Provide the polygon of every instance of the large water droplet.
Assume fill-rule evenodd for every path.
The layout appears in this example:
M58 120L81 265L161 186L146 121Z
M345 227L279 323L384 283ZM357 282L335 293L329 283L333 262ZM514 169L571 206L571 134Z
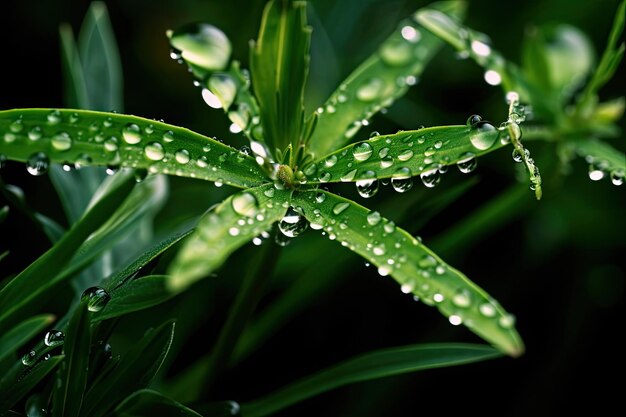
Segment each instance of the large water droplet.
M133 123L129 123L123 128L122 132L124 140L129 144L136 144L140 142L142 138L141 137L141 130L138 125Z
M222 108L222 104L219 98L212 92L208 89L207 88L203 88L201 92L201 95L206 104L210 107L215 109L219 109Z
M201 23L196 23L187 25L173 32L170 38L170 43L176 50L180 51L180 55L184 60L205 70L213 71L225 68L230 59L231 51L231 46L230 42L224 33L220 30L212 25Z
M111 298L110 296L104 288L96 286L87 289L82 293L81 298L81 302L86 302L88 310L92 312L98 312L102 310L110 300Z
M237 93L237 84L229 74L214 74L209 78L208 85L209 88L218 99L221 105L224 109L228 109L233 102Z
M624 171L618 170L611 172L610 177L611 177L611 181L613 185L620 186L624 183L625 175Z
M342 213L347 209L349 208L350 204L351 203L345 202L340 202L335 205L332 210L335 215L338 215Z
M452 302L456 307L463 308L468 308L471 304L471 295L468 290L463 289L456 292L454 296L452 298Z
M38 358L37 359L37 354L35 350L30 350L22 356L21 361L23 365L27 366L31 366L35 364Z
M605 173L598 164L592 164L589 166L589 170L588 174L589 178L593 181L598 181L604 178L605 177Z
M38 126L34 126L28 133L28 138L33 141L39 140L43 135L42 130L42 128Z
M375 100L379 97L382 92L384 88L384 82L379 78L371 78L363 83L357 90L356 95L359 100L367 102Z
M290 207L284 217L280 221L278 225L279 229L282 233L284 235L290 238L296 237L306 230L308 226L308 223L304 217L299 212L294 209Z
M183 164L187 164L190 160L190 156L189 152L185 149L180 149L175 152L175 159L178 163Z
M486 121L481 121L474 124L470 133L470 141L474 147L480 150L486 150L490 148L494 145L497 140L499 133L497 129L493 125Z
M145 156L149 159L155 161L159 161L163 159L165 155L164 147L158 142L151 142L145 146L144 151Z
M374 171L367 171L362 175L361 179L356 181L356 187L357 191L361 197L366 198L370 198L374 196L378 192L379 186L379 182Z
M395 191L402 193L407 191L411 189L413 185L413 181L411 177L411 173L410 169L406 167L402 167L397 170L393 175L391 179L391 184Z
M63 344L65 336L63 332L58 330L51 330L46 333L44 337L44 343L46 346L53 347L59 346Z
M401 161L407 161L413 157L413 151L409 149L402 151L398 156L397 158Z
M64 151L69 150L72 146L72 139L67 132L59 132L52 137L51 142L54 149L60 151Z
M383 62L390 66L401 66L406 65L412 61L413 46L408 42L404 39L400 38L394 38L383 43L379 52Z
M347 172L339 178L343 182L349 182L353 181L357 171L358 170L354 169Z
M45 153L41 152L37 152L30 156L26 163L26 168L28 173L34 176L39 176L45 174L48 170L50 162L48 157Z
M468 152L468 153L463 154L461 159L457 162L457 166L460 172L465 173L465 174L474 171L477 166L477 161L473 153Z
M329 155L324 161L324 165L329 168L334 166L336 163L338 159L336 155Z
M53 111L47 115L47 120L49 124L57 124L61 122L61 115L60 111L56 110Z
M352 152L355 160L360 161L364 161L370 158L372 154L373 150L371 145L366 142L362 142L354 145L352 149Z
M431 188L435 187L440 181L441 177L438 166L434 168L422 172L420 175L422 182L426 187Z
M475 54L480 56L482 57L486 57L490 55L491 54L491 50L490 46L485 43L478 40L473 40L471 43L471 49Z
M494 70L487 70L484 74L484 78L487 83L494 86L501 84L502 80L501 74Z
M248 192L241 192L232 197L232 207L235 212L241 215L249 217L253 217L258 211L258 202L255 196Z
M118 149L118 140L116 137L112 136L111 137L105 140L104 143L104 147L107 152L116 152Z
M493 304L489 303L484 303L479 306L479 310L482 315L486 317L494 317L496 314L496 310Z

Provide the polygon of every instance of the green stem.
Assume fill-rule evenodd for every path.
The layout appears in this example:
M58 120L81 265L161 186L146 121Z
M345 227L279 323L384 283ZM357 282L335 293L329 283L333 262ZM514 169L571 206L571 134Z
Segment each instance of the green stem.
M242 286L229 312L228 317L220 333L212 354L203 385L206 391L210 391L214 381L228 363L238 340L264 291L266 285L270 279L280 254L280 246L268 242L262 249L262 253L256 258L256 262L249 270L243 281Z

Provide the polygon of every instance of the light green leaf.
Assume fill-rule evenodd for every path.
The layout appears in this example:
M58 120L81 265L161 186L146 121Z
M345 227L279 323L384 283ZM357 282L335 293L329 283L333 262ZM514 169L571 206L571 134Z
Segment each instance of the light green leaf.
M273 152L273 148L284 149L291 143L295 151L300 141L304 123L304 112L303 95L309 64L309 50L311 30L307 25L306 16L306 2L289 0L271 0L265 7L257 41L253 45L250 58L253 86L259 105L262 125L265 139Z
M514 327L514 318L503 309L494 299L464 276L461 272L449 266L414 237L396 226L376 212L371 211L351 201L324 191L312 191L293 194L292 204L302 210L304 215L311 223L311 228L324 230L330 238L362 256L378 267L379 273L384 276L391 275L401 286L402 292L413 294L425 303L434 306L455 325L463 323L471 330L492 344L500 350L512 356L519 356L523 351L523 344Z
M108 415L110 410L122 400L137 390L144 388L150 383L160 368L168 352L172 342L174 331L174 323L169 322L156 329L149 330L122 358L112 373L92 385L84 400L84 405L80 415L95 417Z
M491 347L481 345L461 344L418 344L381 350L367 353L321 371L311 376L295 382L259 400L242 405L242 415L249 417L260 417L270 415L280 410L327 391L352 383L429 369L453 366L471 363L498 357L499 353Z
M622 185L626 175L626 155L603 141L590 139L570 141L562 144L567 150L583 158L590 164L589 171L589 178L595 181L608 177L616 185Z
M193 417L203 417L191 409L186 407L178 402L154 390L145 389L134 392L115 408L114 416L121 417L143 417L166 416Z
M166 288L166 282L167 276L161 275L152 275L133 280L110 292L111 299L103 309L94 316L94 321L100 321L120 316L159 304L171 298L174 295Z
M79 35L79 53L86 90L88 105L83 107L95 110L123 112L122 88L123 84L122 70L117 45L105 3L97 1L91 3Z
M15 365L20 368L16 378L13 372L6 374L0 378L0 410L5 410L12 406L25 396L59 364L64 357L60 355L39 362L33 366L23 366L20 361Z
M397 28L380 46L377 51L368 58L352 73L317 111L319 119L310 141L311 151L319 158L344 145L354 137L363 124L362 120L368 120L376 113L382 109L390 106L396 99L405 94L409 87L417 82L425 67L442 45L441 41L428 31L418 27L413 19L404 19ZM440 10L459 18L464 14L465 4L460 1L447 1L436 3L424 10Z
M447 126L426 128L414 131L404 131L394 134L377 136L372 139L349 145L334 152L317 162L316 166L305 167L305 172L315 172L309 178L310 182L349 182L379 178L406 179L414 176L423 175L426 181L439 181L438 167L458 164L463 173L471 171L475 165L475 158L503 147L501 139L508 135L506 131L499 130L490 124L482 124L480 128L468 126Z
M32 338L44 329L54 321L55 317L54 315L46 314L35 316L23 321L0 336L0 364L6 358L13 354Z
M81 302L75 310L69 323L63 344L64 362L57 373L57 379L53 389L53 417L78 417L81 409L86 388L90 356L91 334L89 313L86 302Z
M243 188L260 184L265 177L254 159L222 143L186 129L156 121L128 115L80 110L17 109L0 112L0 152L16 161L27 161L42 151L39 160L48 158L50 162L69 163L85 166L90 165L141 168L146 169L151 173L163 173L224 183ZM42 136L37 140L32 140L33 132Z
M170 267L167 285L170 291L177 292L182 290L197 280L207 275L221 265L231 253L262 232L267 230L286 213L291 192L284 190L276 190L273 184L268 184L263 186L243 191L229 197L202 217L194 233L188 238Z
M89 108L89 100L82 67L73 32L70 24L62 24L59 28L59 33L64 81L64 87L65 93L64 100L66 105L75 108Z
M60 281L54 278L68 262L85 239L106 221L110 212L116 208L124 201L135 185L135 179L131 176L127 176L127 178L105 196L80 219L54 246L8 283L0 292L0 331L5 330L22 315L31 310L35 310L40 307L40 297L45 296L48 289Z

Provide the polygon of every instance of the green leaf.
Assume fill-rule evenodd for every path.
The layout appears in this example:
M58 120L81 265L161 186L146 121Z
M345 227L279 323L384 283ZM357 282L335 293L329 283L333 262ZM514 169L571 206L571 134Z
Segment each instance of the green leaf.
M153 390L146 389L137 391L129 396L115 408L114 416L121 417L143 417L166 416L195 417L202 417L201 415L172 399L167 397L160 393Z
M64 100L67 105L74 108L89 108L89 99L82 66L78 52L77 47L72 29L69 24L61 24L59 28L59 33L64 81L64 89L65 91Z
M321 371L321 372L295 382L259 400L242 405L242 415L249 417L259 417L269 415L306 399L348 384L396 375L430 369L466 364L494 358L501 355L491 347L481 345L461 344L418 344L375 351L362 355Z
M55 317L54 315L46 314L35 316L23 321L0 336L0 364L6 358L13 354L32 338L44 329L54 321Z
M471 330L492 344L500 350L512 356L519 356L523 351L523 344L514 327L514 318L503 309L497 302L460 272L447 264L410 234L399 228L376 212L371 211L351 201L324 191L295 193L291 203L300 208L314 229L323 229L331 239L336 240L378 267L378 273L384 276L391 275L401 286L402 293L411 293L427 304L434 306L455 325L463 323Z
M303 94L309 65L309 50L311 31L306 22L306 2L289 0L271 0L265 7L257 41L253 45L250 58L253 86L259 105L264 136L271 148L285 149L290 143L295 150L301 138L304 120Z
M581 140L569 141L563 144L565 148L583 158L590 164L589 171L589 175L592 180L596 181L609 176L614 185L622 185L626 174L626 155L603 141L591 139Z
M0 331L5 330L23 314L27 311L42 307L38 303L41 296L46 295L46 290L60 281L53 278L68 262L85 239L105 222L109 214L124 201L135 185L135 181L132 176L128 176L118 186L107 194L78 221L54 246L8 283L0 292Z
M99 321L121 316L129 313L147 308L161 303L171 298L174 295L167 289L166 284L167 276L161 275L153 275L136 279L129 282L114 290L110 293L111 299L103 309L95 315L94 320Z
M86 90L88 105L83 107L95 110L123 112L122 93L122 70L117 45L105 3L97 1L91 3L79 35L79 53Z
M20 362L15 365L21 367L17 377L13 378L14 374L12 373L3 376L0 380L0 411L5 410L12 406L25 396L59 364L62 360L64 356L60 355L39 362L33 366L24 366Z
M423 174L426 178L431 174L438 178L438 167L458 164L463 172L468 172L474 164L476 157L498 149L504 146L500 140L508 133L497 129L491 125L485 125L481 128L466 126L447 126L426 128L414 131L404 131L394 134L377 136L372 139L349 145L334 152L317 162L315 167L306 167L304 172L315 172L309 179L312 183L323 182L348 182L378 178L390 178L405 179Z
M368 120L381 109L388 107L398 98L405 94L410 86L415 84L428 63L442 46L442 42L428 31L419 29L413 19L404 19L397 28L380 46L376 51L359 66L352 73L317 111L319 118L310 142L311 151L319 158L344 145L351 140L362 126L362 120ZM459 18L464 15L465 3L458 1L447 1L435 4L424 10L441 10Z
M188 238L169 268L168 288L173 292L179 292L197 280L207 275L221 265L230 254L262 232L267 230L286 213L291 192L284 190L276 190L273 184L268 184L263 186L243 191L229 197L202 217L194 233Z
M174 323L164 323L160 328L149 330L121 359L114 371L106 378L100 380L91 387L85 397L81 415L92 417L99 417L105 415L118 403L135 391L146 387L154 377L160 368L169 350L174 335Z
M75 417L79 416L87 383L91 341L90 318L86 302L81 302L75 310L69 323L63 345L64 361L57 373L57 379L53 389L53 417Z
M9 206L6 206L6 205L1 208L0 209L0 225L3 221L4 222L8 215L9 211Z
M0 151L10 159L21 161L27 161L39 152L43 152L51 162L77 164L83 166L88 165L141 168L146 169L151 173L163 173L224 183L243 188L260 184L265 177L254 159L222 143L186 129L156 121L128 115L80 110L18 109L0 112L0 133L5 137L0 142ZM33 141L29 136L33 131L42 137Z

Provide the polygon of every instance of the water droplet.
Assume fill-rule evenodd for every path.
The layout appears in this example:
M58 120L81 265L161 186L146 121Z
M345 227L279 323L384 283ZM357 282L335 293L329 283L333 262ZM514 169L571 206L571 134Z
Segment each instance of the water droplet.
M340 202L335 205L332 210L335 215L339 215L345 211L350 205L350 203L346 202Z
M26 168L28 173L34 176L39 176L45 174L48 170L50 162L48 156L42 152L38 152L31 155L27 161Z
M290 238L296 237L306 230L308 226L308 223L304 217L297 211L293 208L290 207L284 217L280 221L278 225L279 229L282 233L284 235Z
M372 131L369 136L369 138L374 138L381 135L380 134L378 131Z
M477 40L473 40L471 43L471 48L473 52L477 55L484 57L486 57L490 55L491 54L491 50L490 46L483 42Z
M155 161L159 161L163 159L165 155L164 147L158 142L152 142L145 146L144 151L145 156L149 159Z
M370 198L374 196L378 192L379 186L379 182L374 171L366 171L361 177L361 179L356 181L356 187L357 191L361 197L366 198Z
M391 156L387 156L382 158L381 157L380 164L381 168L388 168L392 166L393 164L393 159Z
M61 122L61 115L60 111L56 110L53 111L47 115L47 120L49 124L57 124Z
M398 155L398 159L401 161L407 161L413 157L413 152L414 151L406 149L408 150L405 150Z
M394 190L398 192L403 193L411 189L413 185L413 181L411 177L412 175L410 169L406 167L402 167L397 170L393 175L391 179L391 183Z
M371 78L363 83L357 90L356 95L358 99L362 101L367 102L375 100L379 97L382 92L384 88L384 84L382 80L378 78Z
M234 237L239 235L240 233L240 229L234 226L232 227L230 227L228 231L229 235Z
M623 171L617 170L612 172L611 173L611 181L613 185L617 186L621 186L624 182L625 174Z
M58 330L51 330L46 333L44 337L44 343L46 346L53 347L59 346L63 344L65 336L63 332Z
M524 159L522 154L516 149L515 148L512 152L512 159L517 163L521 163L523 160ZM530 152L528 149L524 149L524 153L527 159L528 158L530 157Z
M173 141L174 139L174 132L170 130L169 130L165 132L164 132L162 137L164 142L169 143ZM206 145L204 146L209 146L207 145ZM209 152L207 151L206 151L204 152Z
M387 264L382 264L384 265L379 266L377 270L378 274L382 276L387 276L392 272L392 268L391 266Z
M444 294L436 293L433 296L433 301L437 303L440 303L444 301L445 297L442 295Z
M258 212L258 202L255 196L248 192L241 192L232 197L232 207L235 212L243 216L252 217Z
M385 255L386 251L386 249L385 245L381 243L382 244L380 244L373 246L372 250L373 254L377 256L381 256Z
M493 70L487 70L484 74L484 78L487 83L494 86L501 84L502 80L501 76L497 71Z
M482 315L486 317L494 317L496 314L496 310L493 304L489 303L484 303L479 306L479 310Z
M209 78L208 85L209 88L217 98L220 103L220 107L227 109L230 107L234 100L237 93L237 84L229 74L214 74Z
M82 293L81 298L81 302L87 302L87 307L89 311L94 312L98 312L102 310L110 300L111 298L105 289L101 287L94 286L87 289Z
M336 155L329 155L324 161L324 165L329 168L335 165L338 159Z
M386 64L390 66L404 66L411 62L413 55L413 45L402 38L395 38L389 40L382 44L379 52L382 60Z
M65 151L70 149L72 145L72 139L67 132L62 132L55 134L52 138L51 143L54 149L60 151Z
M342 176L341 176L340 180L343 182L349 182L353 181L357 171L358 170L354 169L350 171L349 171Z
M370 211L367 216L367 220L368 224L372 226L376 226L380 222L382 218L379 212L375 211Z
M183 164L187 164L190 160L190 156L189 152L185 149L179 149L175 154L175 158L178 163Z
M593 181L598 181L604 178L605 177L605 173L598 164L591 164L589 167L589 173L588 171L589 178Z
M405 283L400 286L401 291L405 294L408 294L412 292L414 289L414 284L412 283Z
M111 127L113 124L113 122L110 116L103 121L103 126L107 128Z
M193 23L185 26L173 32L170 37L170 42L172 47L179 51L180 57L186 61L205 70L211 71L224 69L230 60L231 50L231 43L224 33L219 29L211 25L202 23Z
M37 126L34 126L28 133L28 138L33 141L39 140L42 136L43 135L41 127Z
M452 302L456 307L463 308L468 308L471 304L471 295L468 290L463 289L456 292L454 296L452 298Z
M370 158L373 151L372 147L369 143L365 142L361 142L354 145L352 149L352 153L355 160L360 161L364 161Z
M105 140L104 143L104 147L107 152L116 152L118 149L118 140L116 137L112 136L111 137Z
M330 181L331 177L331 174L327 172L322 172L319 177L319 181L322 182L326 182Z
M466 124L468 127L472 127L481 121L482 121L482 117L479 115L474 114L474 115L469 116L466 122Z
M386 148L381 148L378 153L379 158L383 158L387 157L389 152L389 148L385 147Z
M323 203L326 199L326 194L321 192L318 192L315 197L315 201L319 204Z
M506 329L510 329L514 327L516 321L514 316L510 314L505 314L498 319L498 323L502 328Z
M222 108L222 104L219 98L208 89L207 88L203 88L201 94L202 97L206 104L210 107L216 109L218 109Z
M497 129L490 123L486 121L481 121L472 125L472 130L470 133L470 141L474 147L480 150L486 150L490 148L494 145L497 140L499 133Z
M30 351L23 355L21 359L22 364L26 366L31 366L36 363L37 358L37 354L35 350L30 350Z
M421 38L421 33L412 26L409 25L405 26L401 29L401 34L404 39L410 42L414 43L418 42Z
M115 165L107 165L106 170L105 168L105 173L110 176L110 175L114 175L119 169L119 166Z
M123 139L129 144L136 144L140 142L142 138L141 137L141 130L138 125L133 123L129 123L122 129Z
M19 133L23 130L24 126L21 118L20 118L11 123L10 127L9 127L11 132L15 133Z
M420 175L422 182L426 187L431 188L435 187L440 182L441 176L439 171L439 167L436 167L422 172Z
M460 316L456 315L453 315L449 316L449 321L452 325L457 326L461 324L462 324L462 319Z
M383 226L383 230L388 234L393 233L395 230L395 223L392 221L387 221ZM399 248L398 246L397 248Z

